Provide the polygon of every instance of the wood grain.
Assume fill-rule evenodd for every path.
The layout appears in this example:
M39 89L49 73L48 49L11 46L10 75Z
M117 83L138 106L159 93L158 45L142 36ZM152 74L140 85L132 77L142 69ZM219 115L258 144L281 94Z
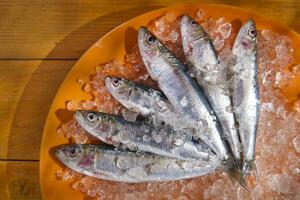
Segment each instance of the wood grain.
M0 199L3 200L9 199L36 200L41 199L41 196L39 184L39 173L38 175L39 162L35 161L0 161Z
M0 137L0 159L12 159L35 160L39 160L39 150L43 127L52 100L60 84L69 70L74 64L77 61L67 60L23 61L3 60L0 63L0 97L0 128L1 132Z
M0 24L0 59L42 59L46 58L57 59L78 59L95 41L115 27L125 21L150 10L161 7L184 3L220 3L233 5L252 10L277 19L288 26L300 32L300 0L255 0L249 1L227 0L206 0L200 1L190 0L186 1L158 0L151 1L145 0L133 0L129 1L115 0L104 0L70 1L72 2L58 0L48 1L42 1L2 0L0 3L0 11L1 15Z

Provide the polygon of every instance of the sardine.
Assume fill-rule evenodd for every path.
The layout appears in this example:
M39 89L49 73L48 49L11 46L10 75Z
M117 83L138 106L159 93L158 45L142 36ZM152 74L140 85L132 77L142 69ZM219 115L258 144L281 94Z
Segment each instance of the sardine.
M185 67L162 43L148 30L144 27L140 27L138 35L138 45L144 63L152 79L158 82L159 87L166 96L177 113L189 116L192 120L203 121L207 124L208 128L206 133L198 133L199 137L209 145L213 150L222 159L223 167L224 165L228 172L235 168L232 156L225 145L221 137L217 122L212 110L196 82L191 79L185 72Z
M135 152L117 149L113 147L104 145L99 145L83 144L81 145L65 145L58 147L55 153L56 157L64 164L71 169L75 171L83 174L101 179L122 182L136 183L154 181L167 181L191 178L208 174L214 171L218 165L212 165L208 163L195 162L191 162L173 159L168 158L149 153L141 152Z
M157 113L161 113L166 112L171 110L171 106L165 96L161 92L137 83L124 79L113 77L106 77L105 82L107 88L114 98L119 102L125 107L130 110L138 113L144 116L147 116L151 114Z
M202 26L187 15L183 15L181 22L181 32L183 48L188 64L189 69L196 78L198 83L201 87L206 95L211 106L222 127L223 133L228 142L229 143L234 156L238 164L240 164L241 154L242 148L236 127L230 94L229 85L229 81L227 77L226 68L219 63L215 49L209 36Z
M85 111L76 111L75 116L76 119L81 126L83 128L91 134L106 143L136 151L144 151L172 158L184 160L197 160L211 162L215 162L218 158L205 143L194 142L191 134L183 133L180 131L174 131L171 126L164 124L158 127L152 125L147 119L143 120L137 120L134 122L128 122L121 117L93 111Z
M172 126L173 130L185 130L190 129L192 133L196 130L206 129L201 123L197 123L189 119L188 117L182 116L175 112L165 96L162 92L128 80L114 77L107 77L105 80L106 86L115 99L119 102L131 112L139 114L143 116L147 116L149 120L152 120L153 124L161 125L159 124L164 123Z
M257 39L256 26L254 21L250 19L247 23L243 25L238 34L233 47L233 53L236 57L236 64L233 69L233 97L234 109L239 127L239 132L243 148L243 157L244 157L242 170L242 174L246 175L254 169L255 149L256 138L259 116L259 87L257 77L258 70L257 59Z

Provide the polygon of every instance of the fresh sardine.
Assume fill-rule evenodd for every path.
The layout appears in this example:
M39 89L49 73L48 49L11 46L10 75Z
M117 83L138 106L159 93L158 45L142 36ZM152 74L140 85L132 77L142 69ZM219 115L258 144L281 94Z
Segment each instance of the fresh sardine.
M144 63L152 79L158 82L159 87L166 96L176 112L180 114L189 116L192 120L203 121L208 127L206 133L202 132L198 134L218 155L223 160L223 164L228 171L234 168L234 161L231 154L229 152L222 139L219 131L217 122L212 110L209 105L206 98L205 98L196 82L195 82L184 72L185 67L151 32L144 27L140 27L138 35L138 45Z
M256 135L259 117L259 86L257 80L257 73L258 68L257 63L257 46L256 29L255 22L250 19L247 23L243 25L238 34L233 47L233 53L236 57L236 64L233 69L233 97L234 109L239 127L239 132L241 139L243 147L243 157L244 157L242 170L244 175L253 170L254 167Z
M208 100L222 127L223 133L228 142L229 143L234 156L238 164L240 164L241 155L242 148L236 128L234 115L232 107L226 68L219 63L215 49L209 36L206 32L203 27L187 15L183 15L181 22L181 32L183 48L190 72L194 75L197 81L207 96Z
M113 97L125 107L130 110L138 113L144 116L147 116L154 113L162 113L171 110L171 106L168 101L163 94L159 91L152 89L140 84L124 79L113 77L106 77L105 82L106 86Z
M170 125L175 131L190 130L195 133L195 130L201 130L206 128L202 123L196 123L196 121L190 120L188 117L179 115L179 114L173 111L172 107L166 98L161 92L134 82L128 80L112 77L107 77L105 81L108 89L115 99L132 112L146 116L153 122L154 126L158 126L163 123Z
M65 165L75 171L83 174L101 179L123 182L137 183L141 182L158 181L167 181L185 179L204 175L213 172L218 165L214 165L207 163L195 162L191 162L167 158L153 154L141 152L135 152L117 149L104 145L94 145L84 144L82 145L65 145L58 147L55 153L56 157Z
M185 160L196 160L212 162L219 159L204 142L201 143L193 141L192 134L184 133L180 131L174 131L170 125L162 124L158 127L152 125L147 119L143 120L137 120L134 122L125 121L122 117L114 116L103 113L91 111L76 111L75 118L81 126L91 134L106 143L136 151L144 151L168 157Z

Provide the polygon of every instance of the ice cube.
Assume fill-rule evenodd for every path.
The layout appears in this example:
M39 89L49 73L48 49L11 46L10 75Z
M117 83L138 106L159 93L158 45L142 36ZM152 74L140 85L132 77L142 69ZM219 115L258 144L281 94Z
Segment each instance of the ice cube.
M222 36L219 35L213 40L213 44L216 50L221 50L224 45L224 40Z
M261 197L262 199L263 193L263 189L261 185L257 185L251 192L251 199L256 200L260 199Z
M295 75L296 75L300 74L300 64L296 64L290 67L290 71Z
M81 103L82 107L87 110L91 110L95 105L93 101L85 101Z
M274 111L273 107L273 103L269 102L265 103L262 103L261 105L261 109L264 111L270 112Z
M218 31L221 35L223 38L229 38L231 34L232 25L229 23L225 23L221 24L218 28Z
M291 177L287 176L289 175L281 174L270 174L267 179L267 183L270 188L271 189L278 192L284 193L288 193L290 189L290 185Z
M280 82L282 78L281 74L282 73L278 72L275 74L275 86L279 86Z
M203 9L199 9L196 13L195 16L195 20L198 22L202 21L203 20L204 20L205 15L205 11Z
M286 110L283 106L279 106L276 111L276 117L278 118L285 119L287 115L287 111Z
M225 23L225 18L224 17L220 17L216 22L216 23L218 26Z
M122 158L122 157L118 157L120 158L117 158L116 162L116 166L121 169L127 169L128 167L128 163L126 162L127 161Z
M128 121L132 122L136 121L137 117L138 117L139 113L132 111L131 111L127 109L123 109L122 111L122 115L126 121Z
M299 152L300 154L300 137L298 134L297 136L293 138L293 144L294 148L298 154Z
M176 42L178 39L178 33L176 31L172 31L170 34L170 37L172 42Z
M77 83L81 84L82 86L85 82L83 79L79 78L77 78Z
M159 131L158 133L154 133L152 136L155 142L157 143L161 143L163 138L162 139L162 135Z
M299 100L295 102L294 101L293 110L295 111L299 113L300 113L300 100Z
M181 106L185 107L186 106L188 105L188 102L186 97L184 96L180 101Z
M71 111L75 111L79 109L80 109L80 102L76 100L70 100L72 101L68 101L67 104L67 109Z

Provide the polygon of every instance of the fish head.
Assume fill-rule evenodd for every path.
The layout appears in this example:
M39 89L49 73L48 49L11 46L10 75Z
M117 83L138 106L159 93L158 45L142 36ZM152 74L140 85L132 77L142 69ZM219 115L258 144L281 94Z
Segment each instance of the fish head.
M124 79L113 77L106 77L105 79L105 83L107 88L111 94L119 100L122 99L127 100L131 94L132 88L130 83Z
M77 110L75 113L75 118L82 128L84 129L93 135L97 137L104 138L102 139L107 138L114 129L113 117L110 116L104 113L92 111L84 110Z
M251 19L249 19L241 28L236 38L233 48L234 53L237 54L245 52L255 52L257 48L257 34L255 22Z
M139 30L138 35L138 44L141 56L150 76L151 76L155 81L157 76L158 76L160 72L155 65L151 64L161 55L162 55L164 48L161 42L146 28L142 26Z
M90 145L79 145L72 144L68 145L63 145L57 148L55 152L55 156L64 164L72 169L77 169L79 168L84 170L89 168L94 165L94 160L96 153L96 149L94 146Z
M182 42L183 50L188 62L191 62L191 66L194 65L192 63L197 63L195 67L193 68L197 68L197 70L204 71L207 66L214 65L218 63L218 61L214 47L209 36L203 27L188 15L184 15L181 20L181 24L180 26L182 38Z
M183 45L191 45L197 42L209 42L209 38L206 32L203 27L188 15L184 15L181 20L181 26L180 24L182 39L183 37Z

